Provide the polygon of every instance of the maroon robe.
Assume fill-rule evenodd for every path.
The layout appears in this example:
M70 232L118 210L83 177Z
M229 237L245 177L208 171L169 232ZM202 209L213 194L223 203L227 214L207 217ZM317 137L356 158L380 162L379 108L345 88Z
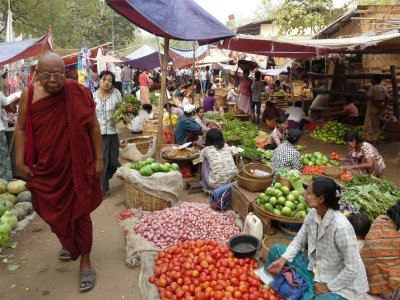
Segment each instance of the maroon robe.
M89 132L89 124L94 114L95 106L91 92L86 88L71 80L66 79L64 90L57 94L45 97L32 104L33 85L29 86L26 128L26 164L31 167L34 174L33 178L28 180L27 187L32 192L32 202L34 209L50 226L52 231L56 234L64 248L70 252L71 258L75 260L81 255L89 254L92 246L92 223L89 214L102 203L100 179L95 179L95 166L94 151Z

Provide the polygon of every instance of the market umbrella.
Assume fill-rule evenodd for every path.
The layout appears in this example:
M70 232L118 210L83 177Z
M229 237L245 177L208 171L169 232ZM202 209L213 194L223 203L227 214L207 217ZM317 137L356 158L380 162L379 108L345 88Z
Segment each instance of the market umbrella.
M136 0L106 0L107 5L114 9L118 13L139 27L157 36L164 37L164 53L169 53L169 39L193 41L198 41L200 45L211 43L225 38L234 36L236 34L229 29L192 0L154 0L150 1ZM158 126L156 155L157 159L160 157L161 140L162 136L163 108L166 96L166 83L168 56L164 55L162 63L161 91L160 112L158 118Z

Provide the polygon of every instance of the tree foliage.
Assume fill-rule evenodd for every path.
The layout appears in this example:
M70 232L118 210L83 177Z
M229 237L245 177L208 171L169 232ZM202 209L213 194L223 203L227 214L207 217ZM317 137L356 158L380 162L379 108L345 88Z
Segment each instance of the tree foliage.
M279 33L283 35L286 34L295 34L300 35L311 34L315 34L337 18L341 14L347 9L343 8L340 9L334 8L332 0L284 0L279 4L274 7L272 1L273 0L263 0L263 5L269 8L273 7L270 11L269 16L279 28Z
M137 30L135 26L106 5L101 5L101 0L11 0L11 10L13 14L13 26L16 37L21 34L26 38L30 36L35 37L39 37L45 34L50 26L52 27L53 39L54 46L58 48L73 48L92 47L112 41L112 18L114 22L114 39L116 48L122 48L133 41ZM0 20L7 20L7 0L0 0ZM5 24L1 24L3 25L2 31L5 31Z

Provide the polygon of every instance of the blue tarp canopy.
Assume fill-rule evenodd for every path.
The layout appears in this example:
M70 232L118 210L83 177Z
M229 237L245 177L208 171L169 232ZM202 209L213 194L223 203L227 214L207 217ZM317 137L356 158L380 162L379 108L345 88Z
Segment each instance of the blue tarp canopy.
M124 62L124 63L129 65L135 68L142 69L150 70L155 68L159 68L160 66L159 52L148 46L143 46L126 56L128 60ZM160 57L163 57L162 53ZM169 61L173 61L170 59L169 57Z
M24 40L23 41L7 42L0 43L0 67L17 61L23 59L35 56L40 54L44 43L46 43L44 50L52 49L49 43L46 35L40 38Z
M106 3L116 11L130 21L143 29L151 33L161 37L167 36L173 39L180 40L198 41L201 44L207 44L236 35L229 29L192 0L154 0L150 1L138 0L106 0Z

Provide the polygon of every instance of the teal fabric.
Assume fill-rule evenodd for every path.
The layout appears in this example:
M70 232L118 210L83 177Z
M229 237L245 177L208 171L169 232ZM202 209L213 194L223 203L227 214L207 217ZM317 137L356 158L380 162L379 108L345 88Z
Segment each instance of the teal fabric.
M291 263L288 263L288 266L298 272L303 279L306 280L309 286L308 290L304 294L302 298L304 300L343 300L346 299L339 295L330 293L331 294L315 295L313 289L314 284L313 275L308 269L309 260L307 254L303 252L299 252ZM286 250L287 246L280 244L275 244L270 250L268 254L267 260L265 266L265 270L273 262L279 259L283 255Z

